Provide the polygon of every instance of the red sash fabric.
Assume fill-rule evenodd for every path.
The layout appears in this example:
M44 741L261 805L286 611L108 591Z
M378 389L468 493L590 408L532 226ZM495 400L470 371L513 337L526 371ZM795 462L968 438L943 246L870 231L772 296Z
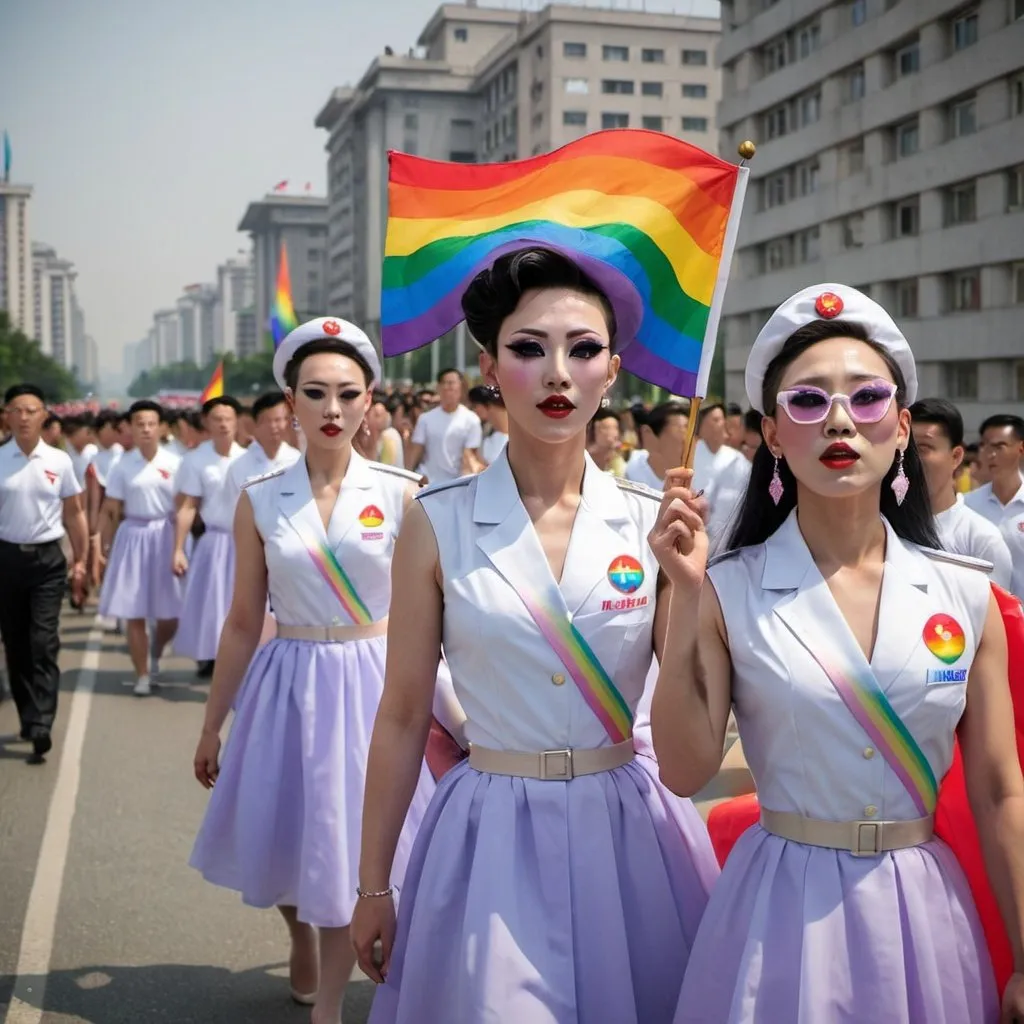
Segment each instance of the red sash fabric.
M940 786L935 821L935 833L953 849L968 880L984 930L1000 992L1012 973L1012 951L984 865L979 837L968 801L961 753L957 742L951 767ZM993 584L992 589L1003 619L1008 645L1008 675L1014 710L1018 756L1024 764L1024 611L1019 600ZM755 794L731 799L713 808L708 819L708 829L719 863L723 864L738 838L759 819L759 806Z
M468 756L468 751L463 750L457 742L437 720L432 718L425 754L425 759L428 767L436 782L449 770L454 767L463 759Z

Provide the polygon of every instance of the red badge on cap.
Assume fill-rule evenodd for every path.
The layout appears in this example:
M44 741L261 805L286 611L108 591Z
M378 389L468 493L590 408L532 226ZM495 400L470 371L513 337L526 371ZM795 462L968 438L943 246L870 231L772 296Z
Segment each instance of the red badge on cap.
M824 319L832 319L838 316L842 313L844 306L842 299L837 295L831 292L825 292L818 296L815 302L815 309L819 316Z
M336 320L328 320L323 325L323 332L328 335L335 336L341 333L341 326Z

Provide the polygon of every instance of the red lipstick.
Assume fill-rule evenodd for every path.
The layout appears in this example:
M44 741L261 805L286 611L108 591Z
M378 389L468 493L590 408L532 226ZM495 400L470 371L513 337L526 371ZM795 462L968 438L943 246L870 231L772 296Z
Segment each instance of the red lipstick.
M329 437L335 437L342 433L341 428L335 424L331 423L323 425L320 429L320 431Z
M559 419L567 417L576 407L568 398L562 395L552 395L537 405L538 409L547 416L551 418Z
M850 467L859 459L859 455L848 445L844 443L834 443L828 447L820 457L820 461L830 469L842 470Z

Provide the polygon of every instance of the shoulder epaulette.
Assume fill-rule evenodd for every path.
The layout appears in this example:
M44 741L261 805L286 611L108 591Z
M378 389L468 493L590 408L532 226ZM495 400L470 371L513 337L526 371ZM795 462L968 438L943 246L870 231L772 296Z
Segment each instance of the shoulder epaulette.
M420 490L415 496L417 500L440 492L451 488L468 486L475 477L471 475L448 481L443 481L433 484L429 484Z
M619 477L613 477L619 489L646 497L659 502L659 504L664 496L664 494L642 483Z
M959 565L989 574L994 570L994 564L986 560L970 556L953 553L942 550L929 548L917 545L917 549L929 557L935 560Z
M370 468L377 471L397 476L409 481L422 485L424 479L422 475L404 468L377 462L369 462Z
M289 467L282 467L259 476L249 479L242 484L242 490L246 489L251 486L284 474Z

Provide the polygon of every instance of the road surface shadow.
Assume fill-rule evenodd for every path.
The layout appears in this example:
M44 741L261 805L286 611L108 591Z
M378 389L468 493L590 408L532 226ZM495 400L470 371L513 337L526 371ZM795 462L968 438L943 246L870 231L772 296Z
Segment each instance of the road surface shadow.
M32 1000L40 989L39 978L27 978L19 988L20 999L42 1010L42 1024L206 1024L308 1024L311 1008L298 1006L290 1000L281 965L272 965L240 972L212 966L163 964L146 966L95 966L49 973L41 1006ZM374 990L373 982L363 980L350 983L343 1009L344 1024L366 1024ZM0 975L0 1020L4 1019L13 992L14 978Z

